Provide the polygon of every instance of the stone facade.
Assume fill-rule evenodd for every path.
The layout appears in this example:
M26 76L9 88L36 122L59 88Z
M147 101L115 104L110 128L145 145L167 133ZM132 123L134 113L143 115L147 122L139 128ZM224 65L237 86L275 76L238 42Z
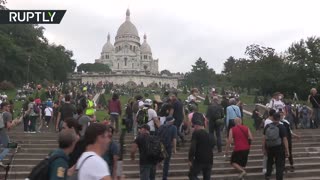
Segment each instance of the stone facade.
M177 88L177 87L179 83L181 79L182 81L182 76L178 75L167 76L167 75L152 74L138 73L128 73L128 74L117 72L119 73L108 73L110 74L104 73L75 73L73 74L68 77L69 83L92 83L96 84L100 82L113 82L114 84L125 85L133 84L138 85L148 86L155 83L160 87L166 84L170 86L171 87Z
M100 58L95 60L96 63L108 64L112 72L110 73L74 73L69 75L68 79L70 83L87 83L110 82L122 85L126 84L128 85L133 84L147 86L156 83L160 87L166 84L172 87L177 88L178 85L183 76L176 74L169 75L159 74L158 66L159 60L153 58L151 48L147 42L147 37L145 34L143 44L140 44L140 38L136 27L130 20L130 11L127 9L126 16L126 20L118 29L114 45L111 44L110 38L110 34L108 34L107 43L103 46Z

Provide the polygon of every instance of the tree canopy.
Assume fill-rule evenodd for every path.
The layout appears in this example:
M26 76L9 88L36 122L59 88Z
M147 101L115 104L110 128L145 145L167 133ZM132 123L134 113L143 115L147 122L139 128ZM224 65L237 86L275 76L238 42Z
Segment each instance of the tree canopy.
M192 67L191 72L186 73L184 82L185 84L186 85L190 87L199 87L212 85L214 84L215 72L211 67L210 69L206 61L202 60L201 56L195 63Z
M249 90L254 88L258 90L259 94L264 95L270 95L277 91L284 93L287 97L291 97L295 93L302 97L307 97L310 87L320 87L320 81L319 77L320 73L320 37L310 37L305 40L301 40L293 43L284 53L276 53L274 49L269 47L265 47L255 44L248 46L245 51L246 58L241 58L237 59L233 57L229 57L224 64L224 69L223 73L225 74L235 87L245 88Z
M93 63L84 63L80 64L77 68L77 72L103 72L107 73L112 71L111 70L109 66L105 64L95 63L91 64Z

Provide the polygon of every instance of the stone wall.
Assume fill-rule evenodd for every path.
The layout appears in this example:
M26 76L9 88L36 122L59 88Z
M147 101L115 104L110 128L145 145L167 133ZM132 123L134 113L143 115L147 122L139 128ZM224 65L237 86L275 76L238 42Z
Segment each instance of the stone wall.
M180 78L181 80L181 77L175 76L171 76L151 75L131 74L101 74L96 73L92 74L73 74L68 78L69 82L81 82L86 83L86 82L95 84L101 81L104 82L113 82L114 84L118 84L123 85L121 84L126 84L129 82L133 82L139 85L144 84L142 85L147 86L153 83L156 83L161 86L164 84L169 84L171 88L172 87L177 88L179 81Z

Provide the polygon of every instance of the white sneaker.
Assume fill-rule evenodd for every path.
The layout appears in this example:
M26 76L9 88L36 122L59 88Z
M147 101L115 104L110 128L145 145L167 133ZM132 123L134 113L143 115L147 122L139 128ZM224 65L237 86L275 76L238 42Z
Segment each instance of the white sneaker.
M263 174L265 174L267 170L264 168L262 171Z

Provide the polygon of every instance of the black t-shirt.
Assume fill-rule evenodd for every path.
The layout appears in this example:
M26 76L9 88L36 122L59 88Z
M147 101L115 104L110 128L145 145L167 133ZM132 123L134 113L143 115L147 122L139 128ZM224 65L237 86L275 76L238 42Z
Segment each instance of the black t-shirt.
M138 136L137 137L134 142L135 143L138 145L140 157L140 165L148 165L153 164L155 163L147 159L147 142L149 137L150 139L150 135L148 134L141 134Z
M310 100L311 103L313 108L320 108L319 106L320 104L320 95L318 94L317 94L314 96L311 95L309 100Z
M279 135L281 139L282 145L283 147L283 139L284 137L288 137L286 128L285 127L283 124L279 124L275 125L279 128ZM271 125L268 124L264 129L263 133L265 136L266 130L266 129Z
M193 132L192 136L191 145L189 152L189 161L193 162L194 161L201 164L213 164L213 153L212 148L213 150L214 139L211 137L210 137L208 132L207 132L203 129L199 130L197 130Z
M59 111L61 114L61 119L64 120L68 118L73 118L73 116L76 112L76 109L74 105L70 103L64 103L61 107Z
M285 128L287 133L288 143L290 143L292 138L290 124L287 120L283 121L285 120L281 120L282 123Z
M164 103L160 106L162 107L159 107L159 116L161 117L165 117L169 115L170 114L166 111L170 111L172 109L172 105L169 103Z
M180 125L182 123L184 115L183 112L183 104L178 100L172 104L174 110L173 117L175 119L175 123L176 125Z

